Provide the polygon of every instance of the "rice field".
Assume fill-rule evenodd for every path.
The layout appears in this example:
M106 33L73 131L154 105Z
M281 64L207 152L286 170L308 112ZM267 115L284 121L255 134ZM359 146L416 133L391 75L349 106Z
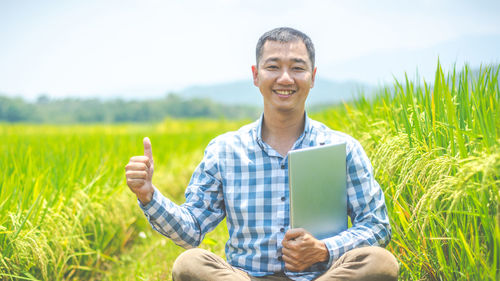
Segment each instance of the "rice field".
M124 168L131 156L142 154L142 137L146 134L151 137L156 148L155 155L159 162L155 180L161 186L169 186L165 194L181 201L184 187L210 139L223 132L237 128L243 122L204 121L200 120L184 121L166 120L160 124L128 125L57 126L41 125L0 125L1 144L0 175L0 280L102 280L113 265L119 264L127 250L145 235L151 237L152 233L125 182Z
M251 121L166 120L158 124L61 126L20 124L0 124L0 242L0 280L169 280L171 264L182 249L151 230L125 183L124 168L130 156L142 154L142 137L150 136L155 154L155 185L176 202L182 203L184 189L208 142L220 133L235 129ZM500 111L499 68L487 67L474 74L466 67L457 72L445 73L438 64L435 80L428 83L406 79L380 91L377 97L369 100L365 98L310 115L333 128L351 134L362 143L374 166L377 179L385 192L393 233L389 247L401 264L400 280L500 280ZM222 223L204 241L201 246L222 255L227 234Z
M483 68L477 76L472 76L467 67L459 73L444 74L439 64L432 89L428 84L416 84L408 80L381 91L379 97L371 101L361 98L356 103L322 113L321 119L332 127L348 132L360 140L371 159L376 172L376 178L384 189L393 229L393 237L390 248L401 262L401 280L500 280L500 211L499 207L500 191L500 94L498 82L499 68Z

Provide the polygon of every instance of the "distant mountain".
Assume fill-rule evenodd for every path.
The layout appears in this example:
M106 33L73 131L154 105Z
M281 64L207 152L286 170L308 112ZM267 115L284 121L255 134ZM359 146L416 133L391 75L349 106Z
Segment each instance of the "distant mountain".
M179 94L184 98L208 98L219 103L234 105L234 104L257 105L262 105L262 97L258 88L254 86L252 80L242 80L233 82L201 86L192 86L180 91ZM358 94L362 91L369 93L373 88L373 86L353 81L339 82L329 80L317 77L314 88L309 92L308 105L328 104L332 104L353 99Z

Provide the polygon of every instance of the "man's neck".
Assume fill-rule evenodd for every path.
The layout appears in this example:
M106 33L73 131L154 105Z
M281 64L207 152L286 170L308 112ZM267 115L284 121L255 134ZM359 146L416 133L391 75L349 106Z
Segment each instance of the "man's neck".
M305 122L305 113L303 110L300 112L277 112L275 111L271 112L264 110L264 118L262 126L262 132L261 132L263 141L269 145L284 157L290 149L291 150L295 142L304 130Z

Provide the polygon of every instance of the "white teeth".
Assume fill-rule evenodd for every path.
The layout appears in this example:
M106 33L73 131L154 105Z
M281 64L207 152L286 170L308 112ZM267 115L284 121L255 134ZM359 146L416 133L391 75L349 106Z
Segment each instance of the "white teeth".
M276 94L277 93L280 95L290 95L294 92L293 91L289 90L276 90Z

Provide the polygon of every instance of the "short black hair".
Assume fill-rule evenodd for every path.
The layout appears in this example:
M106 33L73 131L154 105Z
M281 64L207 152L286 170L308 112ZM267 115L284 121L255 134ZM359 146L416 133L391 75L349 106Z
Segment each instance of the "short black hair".
M262 55L262 49L264 45L267 41L273 41L285 43L301 40L305 44L308 54L310 60L312 65L312 69L314 69L315 63L315 51L314 46L311 40L307 35L302 32L292 28L288 27L280 27L269 31L263 34L259 39L256 48L256 65L258 66L260 59Z

